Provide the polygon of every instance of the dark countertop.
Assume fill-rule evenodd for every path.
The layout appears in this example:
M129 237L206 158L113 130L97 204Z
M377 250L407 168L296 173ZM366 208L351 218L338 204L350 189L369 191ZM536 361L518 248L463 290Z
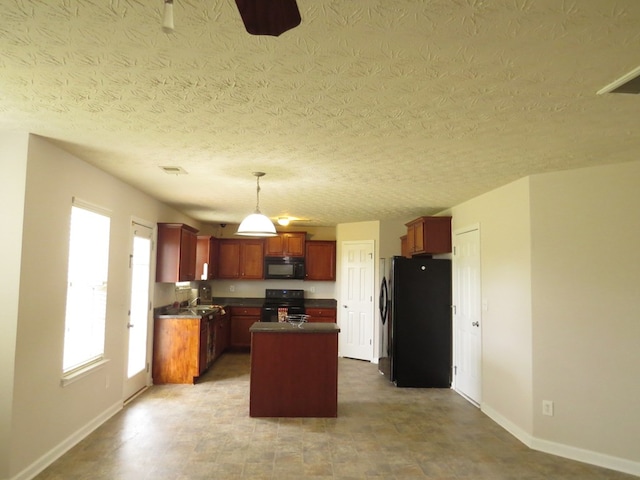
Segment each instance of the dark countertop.
M161 307L154 309L154 318L198 318L208 312L203 311L208 305L203 304L188 308L185 307L177 308L170 305ZM212 305L218 307L256 307L261 308L264 303L264 298L221 297L212 299ZM337 308L337 301L334 299L311 299L307 298L305 301L305 308ZM217 313L213 310L212 313Z
M304 323L299 326L288 323L272 322L255 322L250 328L250 333L295 333L318 334L337 333L341 330L336 323L326 323L318 322Z
M221 297L212 299L213 304L223 305L229 307L262 307L264 303L264 298L251 298L229 297ZM305 307L310 308L337 308L337 301L334 299L327 299L305 298Z
M167 306L158 308L154 310L154 318L182 318L187 319L200 318L209 314L219 314L222 310L218 305L214 306L198 305L193 307L179 307Z

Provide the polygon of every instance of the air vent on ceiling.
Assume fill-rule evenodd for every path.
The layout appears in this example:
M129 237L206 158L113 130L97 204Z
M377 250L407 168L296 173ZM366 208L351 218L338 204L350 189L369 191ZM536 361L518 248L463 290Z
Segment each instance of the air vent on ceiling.
M640 67L637 68L628 73L617 80L606 86L597 92L597 94L614 93L640 94Z
M168 174L177 175L185 175L189 173L181 167L177 166L160 166L160 168Z

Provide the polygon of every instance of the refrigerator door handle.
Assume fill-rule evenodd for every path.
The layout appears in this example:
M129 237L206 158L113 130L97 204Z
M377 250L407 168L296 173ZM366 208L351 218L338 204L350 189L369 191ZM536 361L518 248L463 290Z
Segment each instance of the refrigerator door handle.
M388 306L388 289L387 284L386 277L383 278L380 291L379 300L379 308L381 316L383 326L386 322Z

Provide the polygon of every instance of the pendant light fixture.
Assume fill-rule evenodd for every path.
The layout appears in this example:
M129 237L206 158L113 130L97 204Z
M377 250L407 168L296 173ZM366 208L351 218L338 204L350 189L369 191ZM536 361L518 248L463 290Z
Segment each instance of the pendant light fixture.
M272 221L266 216L262 214L259 209L259 196L260 188L259 181L260 177L264 176L265 172L251 172L257 178L257 200L255 212L249 215L242 221L237 230L236 235L244 236L263 237L271 237L277 235L275 227Z

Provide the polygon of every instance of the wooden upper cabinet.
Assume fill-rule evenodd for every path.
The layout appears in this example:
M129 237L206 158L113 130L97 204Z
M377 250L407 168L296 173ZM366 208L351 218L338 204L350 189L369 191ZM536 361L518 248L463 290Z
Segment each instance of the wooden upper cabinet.
M235 239L223 240L219 240L217 278L224 279L262 279L264 268L264 243L262 239L241 240Z
M336 275L336 241L308 241L306 244L305 269L305 280L320 281L335 281Z
M406 246L407 256L431 254L451 253L451 217L428 217L420 217L406 224L407 228L407 233Z
M204 272L204 264L207 264L207 280L215 279L218 266L218 258L219 254L218 239L212 236L197 236L196 257L196 267L195 274L196 280L201 280Z
M408 236L409 235L405 235L400 237L401 245L401 256L406 257L411 257L411 255L408 250L407 240Z
M305 248L306 232L286 232L284 233L278 233L278 235L274 237L267 237L265 240L265 256L286 257L292 256L295 257L301 257L305 256Z
M156 282L169 282L173 283L181 281L191 281L195 279L196 253L197 234L198 230L185 224L167 223L158 223L157 259L156 270Z

